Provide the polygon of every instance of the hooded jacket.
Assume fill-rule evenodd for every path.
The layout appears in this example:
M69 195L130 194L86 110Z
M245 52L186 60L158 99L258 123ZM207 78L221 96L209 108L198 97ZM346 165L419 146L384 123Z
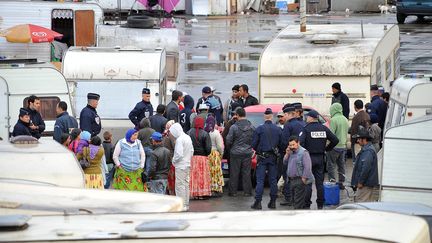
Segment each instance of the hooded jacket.
M342 105L339 103L333 103L330 108L330 113L331 117L330 124L330 129L333 134L335 134L339 141L335 148L347 149L346 148L347 144L347 140L349 125L347 118L342 114Z
M193 98L189 95L186 95L184 98L184 108L180 113L180 118L179 123L180 123L182 127L184 132L187 133L191 128L191 123L190 119L192 114L193 114L194 102Z
M253 152L252 149L252 142L253 134L255 129L249 120L245 119L241 119L234 124L230 128L226 139L228 148L230 146L230 153L234 155L245 155L250 154L251 156Z
M190 167L190 162L192 158L194 151L194 150L191 138L186 134L184 133L182 128L180 124L176 123L171 126L169 130L172 135L176 140L172 162L175 168L184 169Z
M144 118L144 119L140 121L139 125L141 129L139 131L138 135L138 139L141 140L143 147L147 147L151 146L150 138L151 136L155 131L155 130L151 128L150 120L148 118Z

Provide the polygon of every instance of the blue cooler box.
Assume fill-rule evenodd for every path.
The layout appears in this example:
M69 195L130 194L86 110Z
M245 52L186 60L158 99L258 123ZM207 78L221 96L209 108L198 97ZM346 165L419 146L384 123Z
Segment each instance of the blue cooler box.
M340 192L339 185L335 183L331 182L324 182L324 195L325 205L339 205L340 201Z

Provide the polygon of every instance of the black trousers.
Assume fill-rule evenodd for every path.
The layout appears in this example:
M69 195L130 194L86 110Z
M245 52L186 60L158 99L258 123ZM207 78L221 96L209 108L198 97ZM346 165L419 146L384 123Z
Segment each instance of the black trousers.
M294 209L303 209L305 206L306 201L305 200L307 189L307 185L303 183L301 177L294 177L296 178L291 178L289 179L290 183L291 199Z
M312 172L315 178L315 184L317 192L317 198L316 202L318 207L323 207L324 203L324 189L323 185L324 179L324 154L320 155L321 154L311 154L312 166ZM309 208L312 203L311 199L312 193L312 184L307 185L307 189L305 201L305 208Z
M230 157L229 168L230 172L229 187L229 193L233 194L237 193L240 173L242 178L243 192L250 194L252 193L251 170L251 154L245 154L241 155L231 154Z

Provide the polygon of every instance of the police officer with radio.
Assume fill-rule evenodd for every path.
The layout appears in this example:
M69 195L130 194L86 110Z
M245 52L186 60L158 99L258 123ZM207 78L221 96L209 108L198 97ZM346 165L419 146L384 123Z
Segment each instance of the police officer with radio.
M87 106L83 108L80 114L80 128L82 131L86 131L90 132L92 137L96 136L100 133L101 129L101 120L97 113L96 109L98 105L100 97L100 95L95 93L88 93L87 96L88 102Z
M129 118L134 125L135 125L137 129L139 126L140 121L144 118L148 118L153 115L153 107L151 103L150 102L150 89L146 88L143 88L142 93L142 101L138 102L134 108L129 114Z
M312 109L307 115L307 124L304 129L300 136L301 146L309 151L312 162L312 172L315 178L315 183L317 191L317 200L316 200L318 209L322 209L324 204L324 190L323 186L324 176L324 160L326 151L330 151L337 145L339 141L337 137L330 130L330 129L323 125L318 121L318 112ZM312 185L308 185L306 196L305 208L310 208L311 202L312 189ZM326 144L328 139L330 142L327 146Z
M264 114L265 123L259 126L258 126L253 135L252 146L256 152L258 161L256 171L256 190L255 201L251 208L258 210L262 209L261 203L264 186L265 175L268 170L268 175L270 187L270 201L268 204L268 209L276 209L276 200L278 191L277 188L277 173L278 175L277 163L279 155L279 151L278 147L280 145L282 130L273 123L273 113L271 109L267 108Z

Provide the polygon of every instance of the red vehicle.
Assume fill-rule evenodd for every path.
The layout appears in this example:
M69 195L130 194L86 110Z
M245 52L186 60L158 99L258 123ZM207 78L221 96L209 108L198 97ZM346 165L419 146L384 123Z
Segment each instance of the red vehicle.
M267 108L271 108L274 114L274 122L276 123L277 119L276 114L281 111L284 105L282 104L268 104L264 105L259 105L249 106L245 108L246 113L246 117L252 124L255 128L264 123L264 113ZM224 176L228 178L229 172L229 166L227 160L223 159L222 162L222 167ZM329 128L330 121L328 118L319 114L318 120L323 124ZM257 161L254 153L252 160L252 172L251 174L253 178L252 182L255 182L254 178ZM303 106L303 118L306 122L306 114L314 108L307 106Z

